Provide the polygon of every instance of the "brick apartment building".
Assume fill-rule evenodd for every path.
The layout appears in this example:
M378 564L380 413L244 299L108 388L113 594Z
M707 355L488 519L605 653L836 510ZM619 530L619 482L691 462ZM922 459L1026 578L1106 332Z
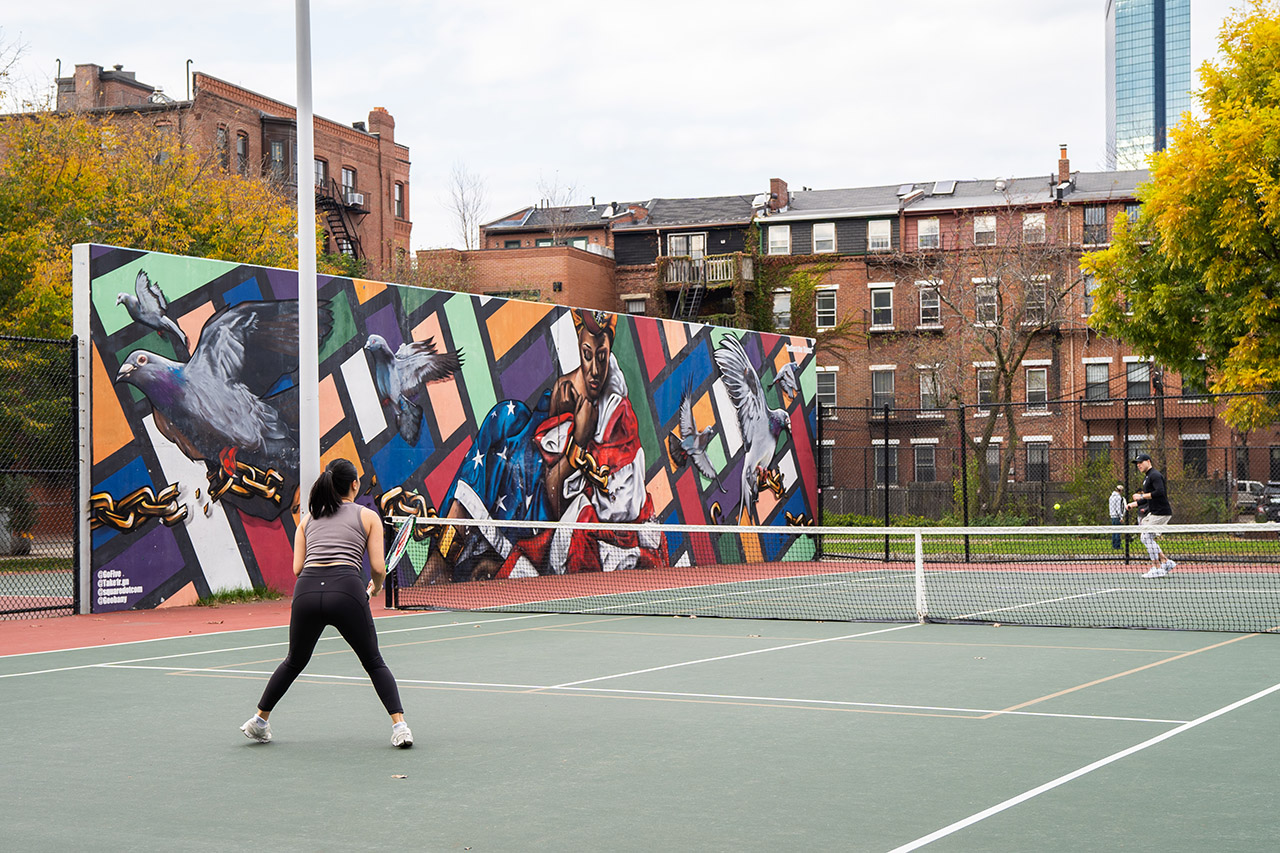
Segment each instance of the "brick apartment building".
M1181 479L1199 482L1205 496L1232 504L1234 479L1280 480L1280 430L1236 434L1220 417L1221 405L1199 388L1087 327L1095 286L1078 268L1082 254L1107 246L1117 217L1138 215L1137 189L1147 172L1072 172L1064 145L1054 168L1037 177L960 181L935 181L846 189L793 191L777 177L762 194L565 208L553 212L534 206L482 226L482 250L456 255L479 271L475 289L594 308L740 326L750 325L745 304L753 297L773 300L773 329L807 333L847 328L846 349L818 350L818 398L824 407L821 465L830 510L867 513L883 490L894 511L936 516L965 460L984 466L984 476L1045 500L1047 484L1060 484L1088 459L1111 459L1113 476L1124 478L1123 456L1150 449ZM813 311L812 322L793 322L789 275L799 272L817 277L815 292L796 310ZM982 341L997 332L1026 346L1015 370L997 370L1013 353ZM575 279L589 247L597 247L588 285ZM1007 385L1009 406L1001 406L1000 381Z
M190 98L179 101L136 79L136 74L117 65L111 71L94 64L76 65L74 75L57 79L57 109L149 122L158 127L170 128L190 143L210 152L224 169L272 180L288 193L297 193L295 107L197 71L193 76ZM367 120L347 125L316 116L314 122L315 159L312 178L318 215L323 218L327 237L326 251L346 254L366 262L370 276L386 273L407 260L412 226L408 196L410 163L408 147L394 141L395 120L388 111L378 106L369 112Z

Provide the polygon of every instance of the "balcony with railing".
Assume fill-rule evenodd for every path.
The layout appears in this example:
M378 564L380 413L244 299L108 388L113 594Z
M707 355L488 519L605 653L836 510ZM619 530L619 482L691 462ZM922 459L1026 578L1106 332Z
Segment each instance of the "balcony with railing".
M753 259L748 255L735 253L723 255L710 255L699 257L676 256L666 258L664 266L664 284L671 285L701 284L706 285L728 284L738 279L746 281L754 281L754 272Z

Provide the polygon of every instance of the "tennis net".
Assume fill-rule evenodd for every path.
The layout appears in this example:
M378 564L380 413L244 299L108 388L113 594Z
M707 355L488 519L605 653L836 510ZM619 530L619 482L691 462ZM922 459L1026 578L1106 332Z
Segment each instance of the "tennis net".
M392 601L396 608L858 621L916 621L1080 627L1122 627L1280 633L1280 524L1175 525L1162 528L1156 544L1175 565L1147 578L1152 562L1139 527L925 528L764 527L604 524L395 517L396 527L413 522L406 550L391 572Z

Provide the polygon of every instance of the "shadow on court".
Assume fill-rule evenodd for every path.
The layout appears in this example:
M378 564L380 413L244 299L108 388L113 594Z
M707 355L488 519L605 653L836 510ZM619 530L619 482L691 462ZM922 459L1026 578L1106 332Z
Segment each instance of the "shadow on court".
M238 733L285 648L285 628L252 629L112 646L0 657L0 708L9 722L0 738L6 769L0 782L7 850L632 850L1065 851L1105 849L1251 851L1269 848L1280 831L1272 783L1280 751L1280 636L1244 634L487 613L426 613L378 619L383 653L398 679L417 745L407 752L389 746L390 724L352 652L332 632L272 717L273 744L255 745Z

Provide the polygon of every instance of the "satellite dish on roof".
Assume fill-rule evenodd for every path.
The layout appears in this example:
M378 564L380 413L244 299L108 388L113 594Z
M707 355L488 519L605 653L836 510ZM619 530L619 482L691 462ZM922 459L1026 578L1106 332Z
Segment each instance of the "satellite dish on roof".
M1003 192L1007 186L1007 182L1005 178L998 178L995 182L995 190Z

